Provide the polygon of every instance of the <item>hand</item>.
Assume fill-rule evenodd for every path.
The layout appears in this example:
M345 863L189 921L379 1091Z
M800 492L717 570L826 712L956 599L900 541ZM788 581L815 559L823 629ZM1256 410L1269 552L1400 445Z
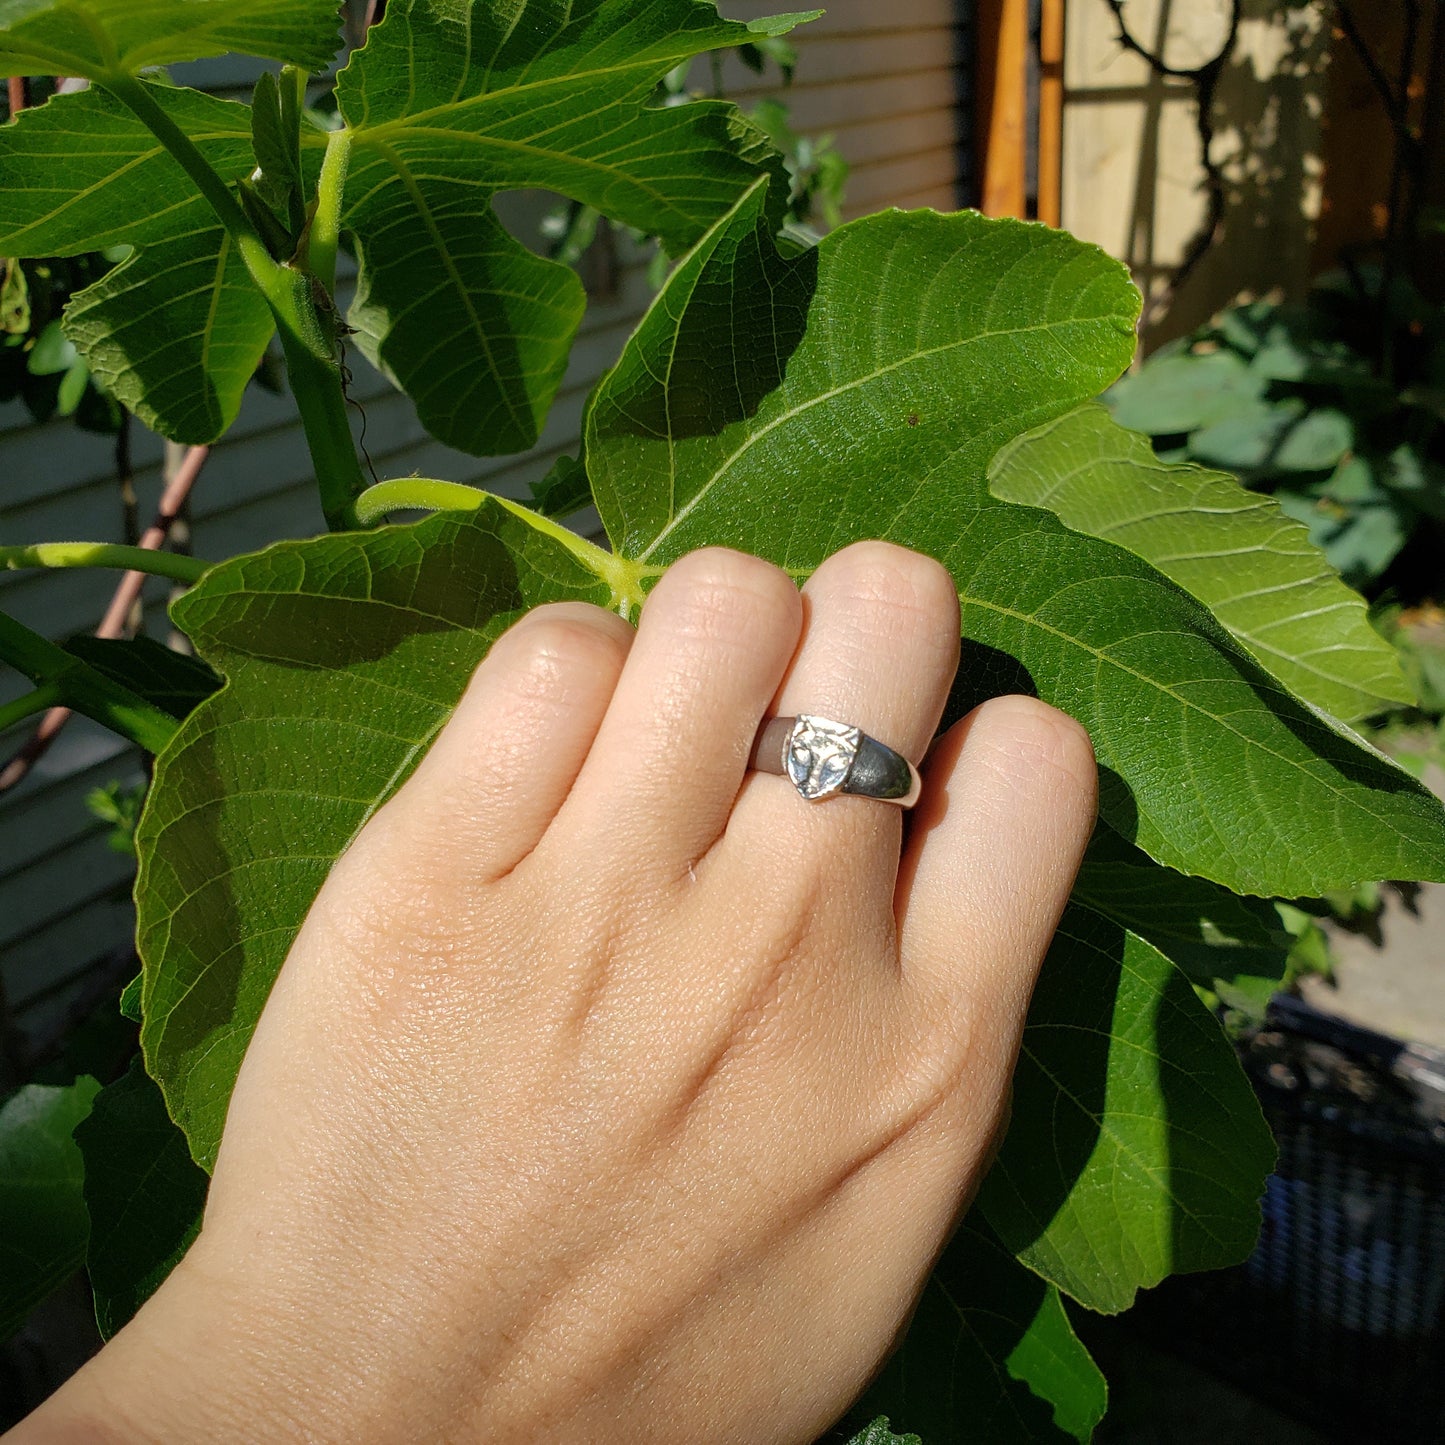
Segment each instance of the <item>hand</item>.
M418 771L363 830L321 890L267 1004L235 1088L201 1236L179 1268L129 1327L15 1439L583 1442L810 1441L844 1411L888 1352L980 1174L998 1130L1029 993L1094 820L1094 761L1081 728L1039 701L1006 697L982 706L936 743L906 836L898 808L848 795L808 805L784 778L745 771L761 717L810 711L851 722L917 760L933 736L958 659L954 584L936 563L884 543L862 543L832 557L799 593L780 569L716 549L680 560L655 587L636 633L616 616L576 603L538 608L499 639Z

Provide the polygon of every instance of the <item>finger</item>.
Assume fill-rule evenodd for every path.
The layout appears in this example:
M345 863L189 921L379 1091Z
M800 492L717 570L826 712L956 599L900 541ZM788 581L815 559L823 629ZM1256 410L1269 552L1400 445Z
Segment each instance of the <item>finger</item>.
M483 880L508 872L537 845L574 783L596 735L633 640L633 630L621 617L589 604L564 601L535 608L499 637L475 672L454 713L411 778L385 811L389 827L409 849L445 851L450 867L464 867L469 875Z
M1011 1068L1038 968L1064 907L1095 819L1097 780L1092 750L1085 730L1072 719L1034 698L1004 697L985 703L947 732L930 755L924 789L900 872L897 902L904 983L925 1023L939 1032L935 1041L946 1052L951 1039L968 1058L972 1090L986 1088Z
M823 562L803 589L805 617L802 641L770 712L782 716L811 713L858 727L917 763L936 727L958 662L959 612L955 585L946 570L932 559L885 542L857 543ZM750 778L729 830L729 845L753 868L765 857L829 878L829 887L852 899L866 893L891 909L901 831L901 810L876 800L839 794L814 804L801 799L787 778L757 773Z
M780 568L738 552L714 547L690 554L671 566L647 599L633 646L593 748L559 824L569 839L580 839L598 858L628 854L630 868L656 863L668 871L684 871L709 849L724 827L742 781L757 725L796 644L802 616L796 586Z

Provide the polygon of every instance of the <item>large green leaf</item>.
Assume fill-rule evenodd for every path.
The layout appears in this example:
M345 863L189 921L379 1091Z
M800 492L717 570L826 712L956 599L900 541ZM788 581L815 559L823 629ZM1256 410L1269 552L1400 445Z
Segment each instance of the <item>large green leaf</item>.
M1351 720L1412 700L1395 651L1370 625L1363 599L1344 584L1309 538L1307 528L1285 515L1272 498L1247 491L1229 474L1159 462L1145 438L1116 424L1103 407L1091 403L1004 447L990 465L990 490L1004 500L1048 509L1072 529L1119 544L1151 563L1205 605L1262 666L1294 693L1327 713Z
M1274 1144L1252 1091L1224 1036L1183 975L1156 948L1090 909L1074 903L1066 913L1033 998L1017 1071L1009 1133L980 1194L980 1207L1005 1244L1042 1276L1090 1308L1113 1313L1130 1305L1137 1289L1151 1287L1172 1272L1218 1268L1246 1258L1259 1227L1259 1199L1274 1159Z
M136 1058L123 1078L101 1090L88 1116L74 1132L84 1163L84 1198L90 1221L86 1263L95 1299L97 1322L102 1336L107 1339L130 1319L180 1259L199 1230L208 1179L190 1158L185 1138L168 1115L161 1092Z
M12 1335L34 1306L68 1278L84 1261L89 1223L82 1194L83 1162L71 1132L85 1117L100 1086L94 1078L83 1077L70 1086L27 1085L11 1095L0 1109L0 1341Z
M295 63L317 71L329 64L339 41L339 14L335 0L254 0L238 5L232 0L45 0L0 0L0 75L46 74L98 78L164 64L237 52Z
M1432 796L1376 752L1338 733L1261 671L1200 606L1146 563L1116 546L1068 531L1052 516L990 497L984 470L999 446L1098 392L1129 355L1136 298L1121 267L1097 250L1039 226L925 212L871 216L830 234L813 253L782 262L771 252L753 192L677 268L614 369L600 383L586 419L586 462L600 512L617 551L655 568L704 543L736 545L804 575L845 542L870 535L893 539L944 560L958 581L965 637L1011 662L1012 685L1025 685L1086 723L1104 770L1103 816L1160 862L1249 893L1307 895L1368 877L1445 878L1445 814ZM996 689L986 667L969 662L981 695ZM745 318L725 298L748 296Z
M0 253L26 255L69 255L119 244L135 246L135 253L71 301L64 328L90 367L126 407L171 439L194 444L213 440L229 426L274 328L269 311L230 240L175 160L124 106L98 89L53 98L0 129L0 189L8 200L0 228ZM150 84L154 99L226 180L240 179L254 168L248 108L187 90Z
M363 350L413 398L424 426L451 446L486 455L522 449L534 442L556 390L585 303L581 284L569 268L531 254L505 232L491 211L491 198L501 190L538 186L573 197L628 225L657 234L674 252L692 243L762 173L782 178L781 161L735 107L715 101L661 109L648 104L664 73L696 54L782 32L809 15L790 15L748 24L720 20L713 5L695 0L588 0L560 7L552 0L520 0L506 8L464 0L445 6L425 0L391 0L384 18L338 78L336 99L352 139L344 222L355 236L361 268L351 323Z
M138 943L144 963L142 1044L198 1163L211 1165L232 1085L254 1024L290 943L331 864L424 752L493 638L524 610L557 597L612 602L584 544L539 531L498 503L488 502L473 518L443 515L417 525L289 543L219 565L174 607L175 618L228 683L193 713L158 762L150 798L139 828Z
M1017 1262L976 1214L964 1222L929 1281L903 1343L857 1409L862 1417L886 1412L894 1428L915 1431L927 1445L988 1441L990 1445L1024 1445L1028 1442L1089 1440L1107 1405L1107 1389L1103 1377L1074 1332L1057 1291Z

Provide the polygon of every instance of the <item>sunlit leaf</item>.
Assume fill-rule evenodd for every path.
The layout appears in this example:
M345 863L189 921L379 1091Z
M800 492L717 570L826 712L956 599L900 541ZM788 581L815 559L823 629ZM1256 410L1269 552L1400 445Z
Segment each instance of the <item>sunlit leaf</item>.
M533 254L508 235L491 211L491 199L501 189L544 188L572 197L625 224L656 234L674 252L690 244L762 173L782 178L781 163L762 136L730 104L712 101L660 109L648 103L661 76L693 55L789 29L807 14L743 23L721 20L712 6L692 0L597 0L561 8L544 0L523 0L505 10L472 2L444 10L421 0L395 0L337 80L337 102L352 137L345 223L356 236L362 271L349 321L363 350L411 396L427 429L454 447L484 455L522 449L535 441L562 375L584 304L582 285L571 269Z
M1412 700L1395 651L1370 625L1364 600L1341 582L1301 525L1282 512L1273 498L1244 490L1230 475L1158 462L1146 439L1115 424L1103 408L1091 403L1002 448L989 470L991 491L1004 500L1047 508L1071 528L1113 542L1144 558L1203 603L1262 666L1300 698L1348 721Z
M116 73L133 73L145 67L236 52L296 63L318 71L329 63L339 41L339 14L334 0L252 0L241 6L230 0L61 0L0 0L0 76L43 74L97 78Z
M1092 1309L1115 1313L1170 1273L1215 1268L1242 1261L1254 1246L1265 1179L1274 1164L1274 1144L1254 1096L1222 1032L1184 977L1157 948L1077 903L1066 913L1034 994L1015 1080L1010 1129L978 1204L1004 1243L1044 1278Z

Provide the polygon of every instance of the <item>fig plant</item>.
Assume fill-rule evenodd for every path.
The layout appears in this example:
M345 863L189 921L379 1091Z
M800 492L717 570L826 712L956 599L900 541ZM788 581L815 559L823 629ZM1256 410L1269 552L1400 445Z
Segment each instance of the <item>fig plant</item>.
M172 611L207 667L137 643L69 648L0 617L0 655L36 684L0 721L62 699L156 753L154 783L136 833L139 978L121 1002L140 1022L142 1057L118 1083L22 1088L0 1111L0 1148L26 1193L0 1188L0 1214L15 1264L0 1311L6 1321L84 1261L107 1333L135 1310L193 1237L237 1068L268 990L329 865L427 748L488 645L525 609L551 599L584 598L633 618L667 564L703 543L743 547L803 576L849 540L882 536L936 555L957 578L965 644L954 709L1006 688L1032 690L1088 725L1102 766L1101 823L1031 1008L1007 1141L891 1364L842 1430L875 1441L905 1429L924 1441L1088 1439L1105 1408L1105 1383L1072 1330L1074 1308L1116 1312L1169 1273L1235 1263L1251 1250L1273 1145L1228 1041L1199 995L1269 986L1287 945L1269 901L1380 878L1445 879L1445 814L1428 792L1355 735L1348 723L1408 697L1394 654L1368 627L1363 606L1270 498L1223 491L1212 474L1165 464L1091 403L1129 364L1139 299L1121 265L1060 231L968 213L888 212L851 222L810 248L778 236L788 181L766 138L725 102L653 105L660 78L694 55L784 33L805 15L739 25L697 0L397 0L336 78L337 128L323 133L303 116L304 74L330 64L336 40L335 0L0 0L0 70L81 75L91 82L0 127L0 254L57 256L125 244L131 255L69 304L65 333L108 390L169 438L200 443L224 433L262 349L279 332L331 533L211 563L91 542L0 548L8 566L140 566L193 584ZM520 246L493 216L491 196L511 187L545 187L659 238L678 263L587 406L580 453L537 481L537 509L444 479L364 480L347 420L341 346L356 344L409 396L432 435L476 455L524 449L538 436L585 303L574 273ZM233 51L284 63L246 107L166 84L153 67ZM591 499L611 545L587 542L558 518ZM343 321L334 297L338 248L356 257L357 289Z

